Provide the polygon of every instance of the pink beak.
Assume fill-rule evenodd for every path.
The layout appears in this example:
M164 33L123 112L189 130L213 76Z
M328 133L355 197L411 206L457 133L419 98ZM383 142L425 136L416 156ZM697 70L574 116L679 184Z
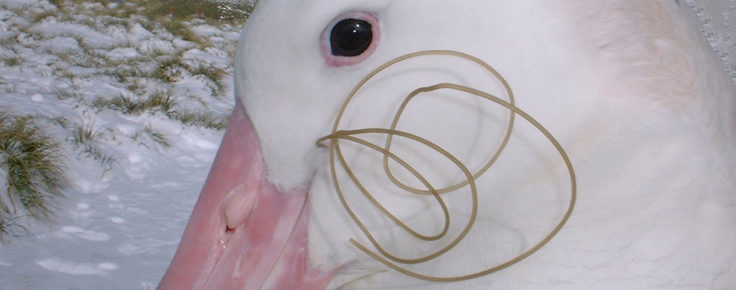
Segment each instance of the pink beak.
M193 211L173 260L157 289L173 289L324 289L332 278L335 272L323 272L311 269L307 260L307 228L308 214L306 190L295 190L291 192L282 192L267 180L259 143L253 127L241 103L237 101L228 127L208 177Z

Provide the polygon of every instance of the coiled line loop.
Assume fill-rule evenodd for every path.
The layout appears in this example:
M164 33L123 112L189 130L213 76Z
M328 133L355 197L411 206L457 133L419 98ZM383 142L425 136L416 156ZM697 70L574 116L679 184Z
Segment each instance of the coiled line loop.
M561 145L542 125L522 110L515 106L512 90L506 80L492 67L476 57L461 52L446 50L429 50L407 54L391 60L375 69L363 78L349 94L340 108L330 134L317 140L318 147L328 145L331 173L336 192L345 210L376 250L378 254L353 239L349 239L352 244L366 254L389 267L406 275L420 279L438 282L451 282L477 278L506 268L524 259L540 249L558 233L570 217L574 208L577 194L575 173L568 157ZM470 232L477 217L478 207L478 193L475 181L494 164L509 142L513 130L516 115L520 116L542 133L558 151L568 170L571 184L570 201L566 212L554 228L541 240L530 249L505 262L478 272L458 276L440 277L421 274L395 264L415 264L427 262L444 254L455 247ZM457 158L439 146L417 135L396 129L401 116L411 100L419 94L443 89L449 89L464 92L491 101L508 109L510 113L504 138L490 159L474 174ZM346 109L358 91L371 79L380 72L397 63L413 58L428 55L442 55L458 57L476 63L495 76L502 84L506 90L509 100L507 101L482 91L460 85L449 83L441 83L416 89L406 96L395 115L390 128L369 128L353 130L338 130L339 126ZM337 177L336 157L344 171L369 201L390 220L410 234L420 240L431 241L440 239L447 234L450 224L450 215L442 195L469 186L472 198L472 210L468 221L461 232L444 247L428 255L417 258L401 258L386 251L356 215L346 200ZM340 140L356 143L381 153L383 157L384 170L391 181L400 188L413 194L432 195L442 210L444 217L444 227L438 234L428 235L419 233L401 220L388 210L363 186L346 161L340 146ZM394 137L405 138L419 143L439 153L458 167L465 177L464 181L442 188L436 188L413 167L400 157L391 152L391 145ZM420 181L426 189L411 187L398 180L389 168L389 160L393 160ZM385 134L386 142L382 147L358 137L366 134Z

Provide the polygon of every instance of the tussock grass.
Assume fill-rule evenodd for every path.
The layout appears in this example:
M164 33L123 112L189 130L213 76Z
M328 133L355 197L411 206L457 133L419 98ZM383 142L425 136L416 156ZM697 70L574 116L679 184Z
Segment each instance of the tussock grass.
M139 68L135 66L127 64L121 64L121 65L107 69L107 74L113 77L120 82L127 82L128 80L137 78L145 76L144 72Z
M174 22L180 22L195 17L203 18L210 21L227 22L244 22L253 10L257 1L228 1L206 0L170 0L156 1L134 0L125 0L117 1L113 0L111 1L103 1L101 6L108 7L108 3L117 3L114 15L118 17L125 18L135 13L141 13L148 17L158 20L163 18L167 18ZM83 0L49 0L49 2L59 8L63 8L72 4L87 2Z
M139 139L145 139L150 140L159 145L165 148L171 147L172 145L168 138L162 133L153 129L150 125L146 125L142 131L136 133L133 139L141 141L144 146L145 142Z
M93 13L93 16L98 19L102 21L100 23L106 27L119 26L127 26L130 20L125 17L111 17L111 12L103 10L98 10ZM97 27L101 24L98 23L95 23Z
M48 0L50 3L59 8L61 8L66 5L67 0Z
M101 163L102 166L105 171L109 170L116 161L113 156L103 151L100 145L99 140L103 134L93 128L95 127L91 125L83 125L75 124L72 134L67 140L72 144L75 150L81 150L82 153L91 158Z
M168 87L188 76L200 76L208 80L212 96L218 99L226 92L227 84L224 79L229 73L224 69L196 63L192 64L184 60L181 54L189 48L183 48L172 51L162 51L158 49L143 54L140 58L112 61L103 53L90 46L83 38L75 37L85 56L55 53L59 59L75 66L95 69L130 88L130 93L121 94L112 98L102 96L90 97L92 105L99 109L110 109L126 114L156 113L161 112L168 117L183 122L181 124L214 129L223 129L228 119L211 114L189 111L177 112L175 97L165 93ZM131 23L140 24L150 31L167 31L175 37L192 42L196 48L203 49L213 45L190 29L191 23L208 23L218 25L224 22L243 23L255 6L255 1L240 1L226 2L215 0L178 0L148 1L136 0L106 1L91 4L84 0L58 0L51 2L58 6L62 15L57 17L73 17L73 9L82 9L98 18L111 18L106 22L115 21L119 16L128 17L128 22L121 26L130 28ZM141 89L137 82L142 79L156 79L163 84L164 89L149 94ZM57 90L56 94L61 100L72 99L84 101L83 97L70 90ZM153 61L156 66L145 65ZM72 79L75 75L69 75L65 78ZM107 5L113 2L117 5Z
M148 103L152 111L153 110L158 110L166 114L170 114L170 112L174 111L174 107L176 106L176 101L164 90L157 90L150 94L148 99Z
M93 101L93 105L98 108L106 108L118 111L125 114L136 115L145 112L151 112L153 113L159 111L168 114L174 110L175 100L164 91L156 91L147 97L135 96L130 96L121 94L111 99L107 99L99 98Z
M183 21L165 20L161 23L166 30L175 35L186 41L189 41L195 43L201 47L205 47L209 45L206 40L201 37L193 32Z
M31 23L38 23L44 20L49 17L56 17L56 13L53 11L44 11L42 12L37 14L32 16L32 17L30 20Z
M11 57L3 59L2 60L3 64L10 67L17 66L20 64L20 59L17 57Z
M177 20L186 19L194 16L217 21L245 21L252 11L255 6L255 2L247 1L218 1L196 0L164 0L162 1L151 1L146 4L148 7L148 16L154 18L164 16L172 18Z
M82 95L78 93L78 88L55 88L53 89L54 93L59 100L67 100L71 99L78 100L80 101L84 99Z
M64 62L68 63L74 66L86 68L91 68L95 65L90 61L90 56L81 53L77 53L75 50L71 52L52 52L51 54L55 56L60 60Z
M225 116L217 116L211 112L201 113L197 112L193 112L186 110L180 110L172 112L169 116L171 118L180 121L182 124L189 125L211 129L221 130L227 127L228 122L228 118Z
M7 33L2 37L0 39L0 46L2 46L10 49L17 53L13 48L13 45L18 44L18 37L19 33L16 31L10 30L4 33Z
M199 63L195 68L190 69L190 73L193 75L199 75L203 76L212 81L215 85L213 95L217 96L221 94L225 89L224 79L227 74L227 72L221 69L203 64Z
M169 83L177 81L183 72L187 70L186 65L182 62L182 58L178 56L163 58L162 56L158 66L158 67L151 77L153 77Z
M164 147L171 147L172 145L168 139L163 133L156 131L155 130L149 126L144 127L144 132L148 134L153 141Z
M28 236L30 233L27 227L23 225L20 216L12 216L4 217L5 213L0 213L0 243L4 243L8 242L8 237L15 237Z
M60 144L34 123L32 117L27 115L19 116L10 114L5 111L0 111L0 170L5 176L6 181L0 192L0 237L13 233L15 229L25 229L19 222L19 218L27 216L35 220L50 221L53 214L53 208L57 199L63 196L63 191L67 184L67 178L64 172L64 160L60 150Z
M56 116L58 117L49 118L48 120L57 125L62 127L63 128L69 128L71 123L71 122L67 117L63 116Z
M189 108L184 105L198 98L206 109L206 96L183 95L173 88L183 79L194 77L200 80L205 79L213 97L220 100L227 90L228 68L214 67L183 56L190 48L205 51L211 46L232 53L216 36L199 35L191 28L206 25L225 27L227 33L244 23L255 5L251 0L225 2L218 0L169 0L155 1L133 0L48 0L59 9L49 9L29 11L18 9L11 11L28 21L14 23L0 41L0 45L15 53L21 49L42 50L53 59L48 68L55 81L69 85L51 88L51 92L61 101L102 110L113 110L127 115L158 114L187 126L221 130L227 126L228 114L209 112L196 106ZM167 136L150 125L140 125L135 134L121 134L112 128L97 128L92 125L95 117L79 122L63 117L51 117L10 114L0 108L0 184L0 214L0 243L7 238L28 233L29 222L37 220L49 221L67 183L63 170L65 161L60 146L101 163L105 171L112 169L116 161L104 145L120 136L138 141L142 146L171 147L172 143ZM81 34L61 35L75 39L78 45L64 51L39 46L38 42L52 40L59 35L34 29L35 23L44 22L72 22L109 35L128 32L139 24L162 40L181 39L191 42L172 46L143 43L128 43L108 44L91 41ZM88 79L99 77L109 80L111 87L124 88L119 95L112 95L103 90L90 89ZM0 57L0 66L12 67L25 65L27 59L11 55ZM63 128L65 136L57 136L59 143L43 131L38 122ZM140 55L133 56L108 53L116 47L135 48ZM18 90L14 82L0 78L0 84L6 93Z
M185 72L193 76L201 76L211 81L213 85L212 90L212 95L216 97L220 95L225 91L226 87L224 79L228 74L225 70L208 65L200 63L193 65L185 63L180 56L175 56L173 57L160 57L161 60L157 69L152 73L151 77L159 79L166 83L173 83L179 80Z
M165 90L156 90L146 97L136 96L119 95L111 99L98 98L93 101L93 106L99 108L105 108L117 111L126 114L135 115L145 113L154 113L161 112L170 119L179 121L184 125L189 125L203 128L221 130L227 126L227 116L217 116L211 112L195 112L184 109L177 108L177 104L174 98L169 95Z

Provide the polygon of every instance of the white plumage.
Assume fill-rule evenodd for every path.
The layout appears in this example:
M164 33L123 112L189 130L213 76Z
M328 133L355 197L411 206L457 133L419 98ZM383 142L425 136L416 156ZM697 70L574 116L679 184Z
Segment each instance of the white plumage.
M694 26L693 12L676 1L414 1L261 1L246 26L236 60L236 92L255 128L263 153L268 180L281 189L308 188L310 213L307 252L311 266L322 270L340 269L328 288L383 289L416 287L422 289L613 289L694 288L727 289L736 287L736 150L736 90ZM370 246L338 201L330 175L327 149L316 147L315 140L330 133L337 111L351 89L370 71L396 56L428 49L449 49L471 54L491 65L507 79L515 94L517 106L536 118L557 138L568 153L577 174L578 200L574 213L560 233L538 252L517 264L481 278L453 283L432 283L412 278L390 269L361 252L347 241L352 238ZM438 276L459 275L495 266L530 248L554 226L568 205L570 185L558 152L534 129L518 119L510 144L493 168L479 179L479 217L471 232L450 256L407 268ZM451 99L438 94L415 105L401 125L429 136L458 154L471 170L477 169L497 145L509 113L471 98ZM356 96L355 109L348 109L344 123L346 129L387 126L403 96L415 88L447 79L505 96L498 82L460 60L426 57L379 76ZM374 52L358 63L336 67L325 60L321 36L338 17L356 11L377 18L379 39ZM441 226L441 219L427 213L439 210L434 204L409 199L386 190L380 158L357 149L346 150L378 197L409 223L429 232ZM350 201L383 243L400 255L417 256L429 247L407 237L369 207L351 186ZM457 171L447 176L441 161L407 145L404 149L423 171L447 184L457 181ZM467 220L468 199L448 197L455 227Z

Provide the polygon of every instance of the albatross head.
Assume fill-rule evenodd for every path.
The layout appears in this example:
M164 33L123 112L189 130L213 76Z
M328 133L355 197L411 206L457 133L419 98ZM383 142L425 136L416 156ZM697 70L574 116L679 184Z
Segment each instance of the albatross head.
M709 60L687 26L676 1L610 1L606 3L582 3L574 1L439 1L415 0L391 1L260 1L245 29L236 56L236 102L230 124L171 266L160 284L159 289L320 289L351 285L358 287L424 287L428 280L446 281L435 287L529 287L562 279L577 280L588 269L600 267L591 277L600 280L629 277L619 258L628 257L627 246L645 252L657 238L646 234L656 230L678 241L698 231L688 224L671 232L657 227L642 227L637 218L654 226L662 214L696 202L686 194L706 182L717 197L733 184L720 178L714 182L679 178L704 167L701 161L685 162L676 155L707 149L734 135L724 136L705 129L692 136L692 127L712 121L733 130L732 102L729 111L711 101L694 98L703 82L725 92L734 89L710 74L694 75L694 61ZM631 219L615 212L639 201L657 203L668 192L678 200L671 208L646 209L633 206ZM681 215L677 221L734 217L733 212L715 211L715 216ZM627 280L637 285L653 285L667 278L655 272L651 277ZM574 206L576 188L587 195L577 203L578 218L567 219ZM734 165L733 159L719 160L709 172ZM698 110L711 110L718 116L710 119L698 117ZM728 153L723 148L714 150L706 159ZM643 263L641 272L659 268ZM722 231L724 226L713 226L707 233ZM622 235L621 242L609 238Z

